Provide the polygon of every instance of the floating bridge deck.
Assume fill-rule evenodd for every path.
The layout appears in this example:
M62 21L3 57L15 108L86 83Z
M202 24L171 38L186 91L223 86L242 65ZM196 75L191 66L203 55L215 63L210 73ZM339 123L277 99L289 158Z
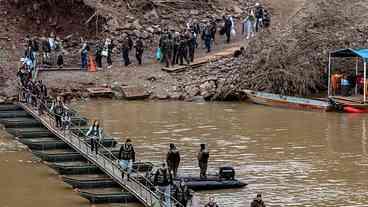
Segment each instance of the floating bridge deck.
M64 130L57 128L55 124L54 117L48 113L41 115L38 112L34 107L28 104L23 103L19 103L18 106L24 109L28 113L36 119L41 122L43 126L47 128L48 130L67 144L72 148L83 156L87 160L95 165L104 172L118 184L129 192L139 200L143 205L148 206L163 206L168 207L174 205L179 205L175 199L171 198L170 202L163 201L161 192L154 191L153 192L149 186L142 183L142 180L138 172L132 172L129 181L126 175L124 180L122 177L122 170L118 163L118 161L113 154L99 153L97 154L93 151L91 151L90 146L87 142L71 130ZM109 150L107 149L100 149L103 150ZM99 148L103 148L102 146Z

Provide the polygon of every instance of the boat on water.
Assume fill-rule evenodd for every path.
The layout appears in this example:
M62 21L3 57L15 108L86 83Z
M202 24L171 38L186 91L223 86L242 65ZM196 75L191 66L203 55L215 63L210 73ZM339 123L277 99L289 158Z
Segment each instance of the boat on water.
M250 90L244 90L243 92L245 93L248 99L252 102L256 104L285 108L301 110L324 111L333 111L334 109L331 104L327 101L315 99L300 98L298 97L286 96L278 94L274 94L265 92L261 92Z
M139 201L137 198L128 192L120 188L105 188L103 189L94 189L79 191L80 196L90 201L90 203L100 204L107 203L130 203L134 202L138 203Z

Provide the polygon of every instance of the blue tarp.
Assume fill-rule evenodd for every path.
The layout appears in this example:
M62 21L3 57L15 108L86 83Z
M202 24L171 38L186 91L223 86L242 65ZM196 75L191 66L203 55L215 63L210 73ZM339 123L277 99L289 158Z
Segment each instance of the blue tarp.
M358 57L366 59L368 59L368 49L354 49L349 48L345 49L342 49L335 51L331 53L331 57Z

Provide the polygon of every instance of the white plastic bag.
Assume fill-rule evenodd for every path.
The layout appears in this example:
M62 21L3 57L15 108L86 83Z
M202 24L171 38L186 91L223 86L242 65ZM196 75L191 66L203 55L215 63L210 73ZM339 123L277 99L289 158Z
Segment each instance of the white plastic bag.
M231 30L231 34L234 38L236 36L236 32L234 28Z

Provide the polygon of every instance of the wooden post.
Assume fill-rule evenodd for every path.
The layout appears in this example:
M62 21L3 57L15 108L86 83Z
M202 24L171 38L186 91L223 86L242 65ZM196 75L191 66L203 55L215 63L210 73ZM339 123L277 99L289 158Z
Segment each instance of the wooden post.
M364 100L363 98L365 104L366 102L366 93L367 89L366 82L366 68L367 70L366 65L366 60L364 57Z
M331 52L329 55L329 59L328 72L328 99L331 95Z

